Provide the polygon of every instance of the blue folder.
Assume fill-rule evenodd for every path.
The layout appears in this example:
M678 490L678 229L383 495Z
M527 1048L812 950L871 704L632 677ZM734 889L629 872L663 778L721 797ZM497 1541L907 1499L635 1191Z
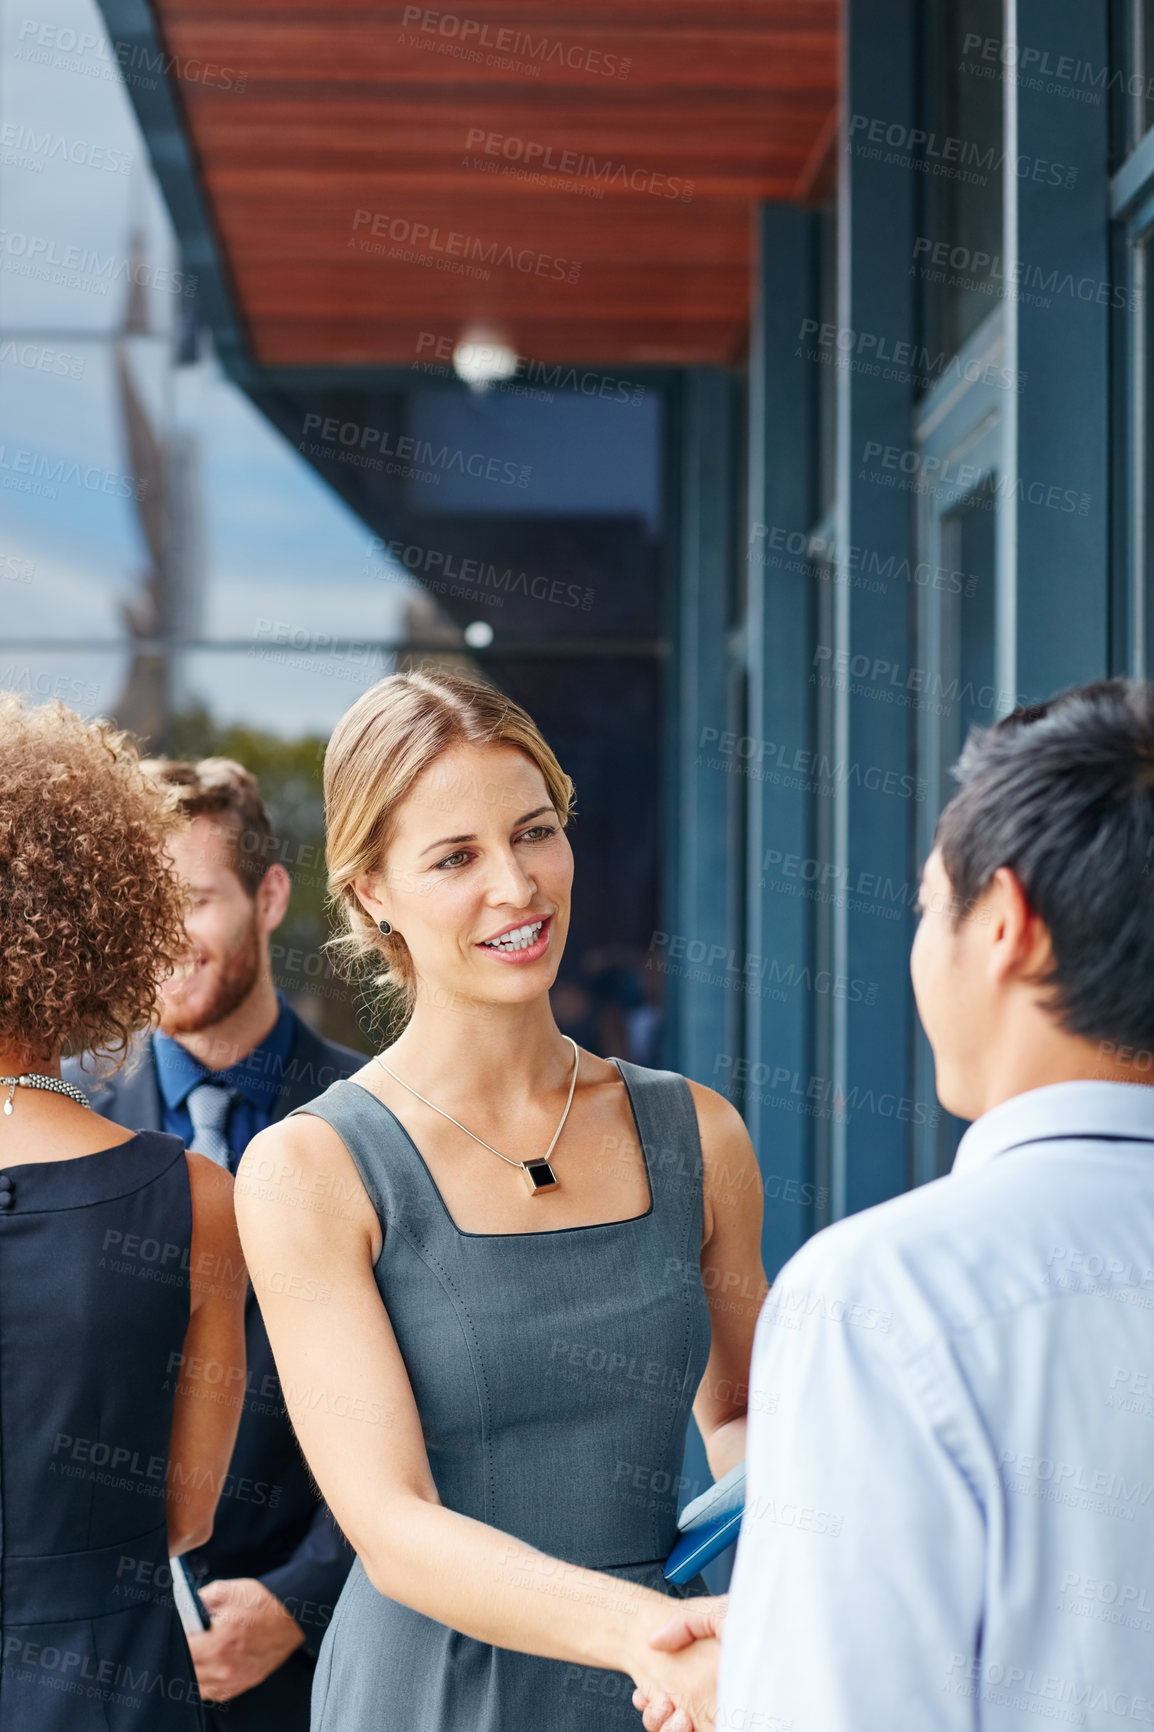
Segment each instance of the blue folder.
M685 1508L678 1521L680 1535L665 1565L663 1573L666 1580L678 1585L688 1582L705 1566L737 1541L744 1507L745 1466L744 1460Z

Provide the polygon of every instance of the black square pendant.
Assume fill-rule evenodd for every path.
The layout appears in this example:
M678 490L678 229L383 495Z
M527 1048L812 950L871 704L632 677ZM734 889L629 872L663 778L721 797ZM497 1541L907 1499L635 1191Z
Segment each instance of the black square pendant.
M522 1170L529 1190L533 1195L556 1186L560 1183L548 1160L540 1159L523 1163Z

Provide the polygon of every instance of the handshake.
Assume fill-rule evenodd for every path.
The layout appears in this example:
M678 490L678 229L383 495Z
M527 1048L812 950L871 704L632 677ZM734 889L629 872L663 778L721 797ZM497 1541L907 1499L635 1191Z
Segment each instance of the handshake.
M679 1604L670 1619L650 1634L629 1668L636 1682L632 1704L641 1711L645 1732L711 1732L715 1722L720 1639L728 1597L693 1598Z

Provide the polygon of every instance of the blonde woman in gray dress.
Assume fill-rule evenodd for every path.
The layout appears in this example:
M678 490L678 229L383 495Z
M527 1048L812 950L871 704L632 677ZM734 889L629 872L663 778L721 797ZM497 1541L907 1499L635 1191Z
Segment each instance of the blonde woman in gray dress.
M632 1693L678 1705L673 1727L711 1723L718 1642L709 1638L675 1654L649 1645L671 1610L661 1566L674 1541L683 1447L692 1409L717 1478L743 1458L748 1360L764 1282L759 1253L762 1185L746 1130L729 1102L684 1078L583 1052L557 1029L549 1004L569 922L573 859L566 833L574 789L532 721L498 691L463 678L401 674L382 681L355 704L336 729L324 765L330 887L346 919L346 949L378 960L410 1011L402 1032L376 1060L252 1142L237 1177L238 1220L292 1418L309 1465L358 1556L322 1648L313 1695L314 1732L600 1732L639 1724Z

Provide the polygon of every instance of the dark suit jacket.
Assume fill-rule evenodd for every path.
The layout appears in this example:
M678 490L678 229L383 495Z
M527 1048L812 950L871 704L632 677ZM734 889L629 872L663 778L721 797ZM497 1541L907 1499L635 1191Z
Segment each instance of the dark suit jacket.
M314 1657L352 1561L352 1552L315 1488L295 1440L282 1399L273 1355L252 1288L246 1302L247 1391L237 1441L208 1545L188 1555L189 1564L200 1578L257 1577L281 1600L305 1632L305 1651ZM82 1087L95 1111L126 1129L163 1129L163 1109L149 1035L138 1041L123 1070L102 1085L74 1059L62 1066L66 1079ZM364 1055L318 1038L298 1016L281 1088L271 1118L273 1123L363 1065Z

